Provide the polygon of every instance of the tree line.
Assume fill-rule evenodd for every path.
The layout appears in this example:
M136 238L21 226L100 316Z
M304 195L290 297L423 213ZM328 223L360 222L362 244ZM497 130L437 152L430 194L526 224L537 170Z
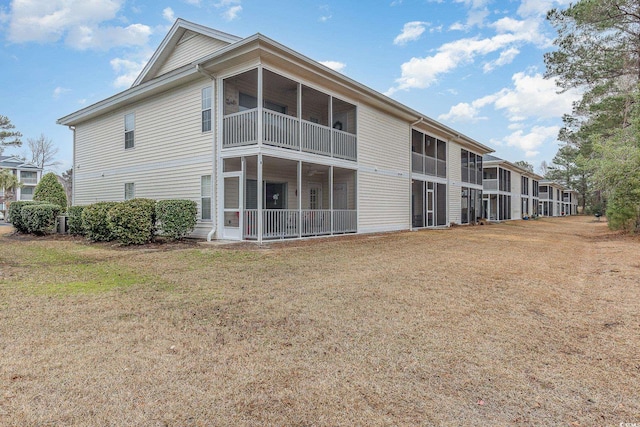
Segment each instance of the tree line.
M563 9L553 9L548 12L547 19L557 32L554 50L545 54L546 78L556 78L560 90L578 89L582 94L581 99L574 104L572 113L563 116L563 126L558 136L562 145L550 166L546 177L559 180L582 195L583 206L588 211L606 213L611 228L640 231L640 102L640 3L636 0L580 0Z

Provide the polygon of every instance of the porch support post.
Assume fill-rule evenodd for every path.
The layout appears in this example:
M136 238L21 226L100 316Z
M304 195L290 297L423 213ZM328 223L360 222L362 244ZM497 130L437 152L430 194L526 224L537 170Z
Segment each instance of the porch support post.
M245 207L246 193L246 159L243 155L241 158L241 181L239 184L241 189L242 189L241 193L243 197L243 200L240 200L240 219L239 223L240 227L240 234L241 240L245 240L245 234L246 230L245 223L245 213L246 205Z
M262 145L263 139L263 70L262 65L259 65L257 69L257 111L258 115L257 122L257 129L258 149L260 149ZM261 187L261 181L258 186Z
M298 130L298 147L299 151L302 151L302 87L301 83L297 83L297 108Z
M329 119L330 135L330 151L331 157L334 157L334 140L333 119L333 97L329 95L328 115Z
M334 178L334 166L330 166L329 169L329 183L330 205L330 216L331 234L334 234L334 188L333 184Z
M302 236L302 182L301 184L302 178L302 162L300 159L297 163L297 191L298 213L298 237L301 238Z
M262 243L263 231L263 157L261 153L258 153L257 160L257 169L258 167L257 176L257 190L258 206L257 204L258 212L257 225L258 243Z

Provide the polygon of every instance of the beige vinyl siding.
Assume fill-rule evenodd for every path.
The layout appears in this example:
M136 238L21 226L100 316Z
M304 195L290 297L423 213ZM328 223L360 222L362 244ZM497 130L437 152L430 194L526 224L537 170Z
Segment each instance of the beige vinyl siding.
M521 203L522 205L521 186L521 181L522 175L519 173L512 170L511 173L511 219L522 219Z
M455 223L460 224L462 220L461 215L461 187L469 184L462 183L461 166L461 146L454 142L449 142L447 145L447 172L449 180L448 191L448 224Z
M124 183L131 182L135 184L136 197L157 199L182 198L193 200L200 204L200 175L212 174L212 132L201 133L201 88L212 83L204 79L162 94L76 126L75 191L75 205L84 205L100 201L119 201L124 199ZM124 114L135 112L135 145L133 149L124 150ZM202 227L211 229L211 222L199 227L197 235L202 237Z
M178 43L173 51L158 71L156 77L181 67L218 50L228 45L228 43L202 35L196 35L192 37L188 37L183 41Z
M358 105L358 161L359 165L358 182L358 227L360 232L369 232L406 229L410 229L411 225L410 144L410 125L365 105Z

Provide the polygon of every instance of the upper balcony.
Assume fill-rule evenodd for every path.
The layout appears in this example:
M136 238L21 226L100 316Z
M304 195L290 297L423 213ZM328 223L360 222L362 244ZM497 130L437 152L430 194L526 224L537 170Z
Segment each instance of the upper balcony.
M417 130L412 129L412 172L444 178L447 176L446 147L446 142L433 137Z
M224 79L223 139L222 144L223 149L261 144L353 161L357 161L356 106L306 86L267 70L262 70L262 77L257 69ZM262 108L258 107L258 99L262 99Z

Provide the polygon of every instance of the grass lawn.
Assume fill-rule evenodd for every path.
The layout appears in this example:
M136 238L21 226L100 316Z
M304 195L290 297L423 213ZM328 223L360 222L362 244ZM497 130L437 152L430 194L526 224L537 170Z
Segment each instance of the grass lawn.
M248 244L224 247L191 243L126 248L61 237L34 238L7 233L9 227L0 227L0 426L126 425L137 426L284 425L308 426L361 425L488 425L613 426L640 421L640 239L607 231L605 222L594 222L591 217L572 217L436 230L277 243L259 247Z

